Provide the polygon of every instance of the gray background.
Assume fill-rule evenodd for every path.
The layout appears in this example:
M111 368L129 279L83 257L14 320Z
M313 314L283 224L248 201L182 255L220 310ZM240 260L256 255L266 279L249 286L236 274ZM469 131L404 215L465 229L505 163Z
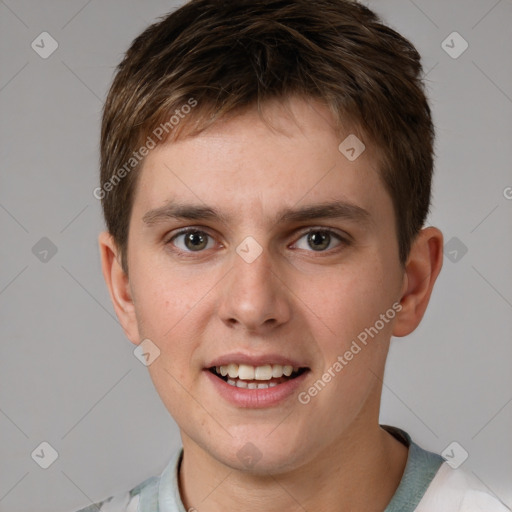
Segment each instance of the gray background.
M115 66L134 37L150 23L176 6L175 1L100 0L0 0L0 122L1 156L0 221L2 237L0 275L1 366L0 377L0 512L69 512L137 484L150 475L159 474L180 441L175 424L160 401L145 367L133 355L134 346L125 338L115 316L101 274L96 234L103 229L99 202L91 194L97 183L100 110ZM461 467L478 478L505 503L512 506L512 198L512 89L512 1L379 0L367 3L416 44L423 56L438 135L433 211L429 221L443 230L450 250L423 323L410 337L393 340L386 376L381 422L403 427L424 447L439 452L456 440L470 455ZM42 469L30 455L45 440L58 452L58 459L47 469ZM46 30L60 45L51 56L43 60L30 45ZM470 45L456 60L446 53L441 43L456 30ZM46 236L58 251L53 255L48 243ZM448 44L460 50L460 39Z

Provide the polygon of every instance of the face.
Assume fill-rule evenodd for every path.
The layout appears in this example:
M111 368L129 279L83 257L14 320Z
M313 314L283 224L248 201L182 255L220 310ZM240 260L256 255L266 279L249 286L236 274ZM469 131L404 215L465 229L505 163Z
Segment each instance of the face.
M134 344L148 338L161 352L148 368L156 389L181 430L183 443L233 468L247 469L247 456L259 459L254 471L284 471L311 462L361 434L377 421L383 369L404 280L399 258L392 202L380 179L370 145L352 162L337 148L350 132L337 136L328 110L318 103L292 99L287 110L277 104L267 104L265 112L274 129L269 128L253 110L215 125L200 135L158 147L149 153L140 175L130 223L128 251L129 285L137 328L127 331Z

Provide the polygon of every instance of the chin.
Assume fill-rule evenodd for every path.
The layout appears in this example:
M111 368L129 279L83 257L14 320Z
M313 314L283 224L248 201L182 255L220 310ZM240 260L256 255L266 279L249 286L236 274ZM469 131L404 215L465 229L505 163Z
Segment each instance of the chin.
M281 438L269 439L267 428L265 432L259 435L248 435L231 439L228 446L219 449L218 445L214 447L208 447L210 454L221 463L234 470L257 476L267 476L271 474L280 474L293 470L305 463L307 456L303 443L298 446L294 443L286 442Z

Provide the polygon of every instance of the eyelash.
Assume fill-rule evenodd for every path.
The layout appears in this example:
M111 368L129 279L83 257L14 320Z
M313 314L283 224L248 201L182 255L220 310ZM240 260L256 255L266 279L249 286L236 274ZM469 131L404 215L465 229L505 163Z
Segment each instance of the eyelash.
M340 246L349 246L351 242L348 237L344 237L337 232L331 229L322 227L313 227L303 231L294 243L295 244L306 235L315 232L319 232L330 235L332 238L337 239L340 243L339 245L331 249L320 251L309 250L308 252L319 254L330 254L340 248ZM189 234L190 233L200 233L214 239L212 235L203 229L193 227L189 227L181 230L175 233L164 242L166 246L173 245L173 241L180 236ZM201 251L185 251L174 246L172 250L180 255L184 255L184 257L188 257L204 253L209 249L204 249Z

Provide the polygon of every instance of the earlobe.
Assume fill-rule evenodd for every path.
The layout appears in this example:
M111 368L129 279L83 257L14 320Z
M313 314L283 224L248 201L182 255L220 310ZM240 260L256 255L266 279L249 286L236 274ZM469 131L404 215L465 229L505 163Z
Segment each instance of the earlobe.
M117 316L126 335L131 342L138 345L140 342L133 298L128 277L122 268L118 249L112 236L109 232L101 232L98 238L102 268L102 272Z
M443 262L443 236L440 230L434 227L429 227L421 230L414 241L405 267L404 282L400 304L403 308L397 316L392 334L397 337L406 336L416 329L424 315L436 280L441 270Z

